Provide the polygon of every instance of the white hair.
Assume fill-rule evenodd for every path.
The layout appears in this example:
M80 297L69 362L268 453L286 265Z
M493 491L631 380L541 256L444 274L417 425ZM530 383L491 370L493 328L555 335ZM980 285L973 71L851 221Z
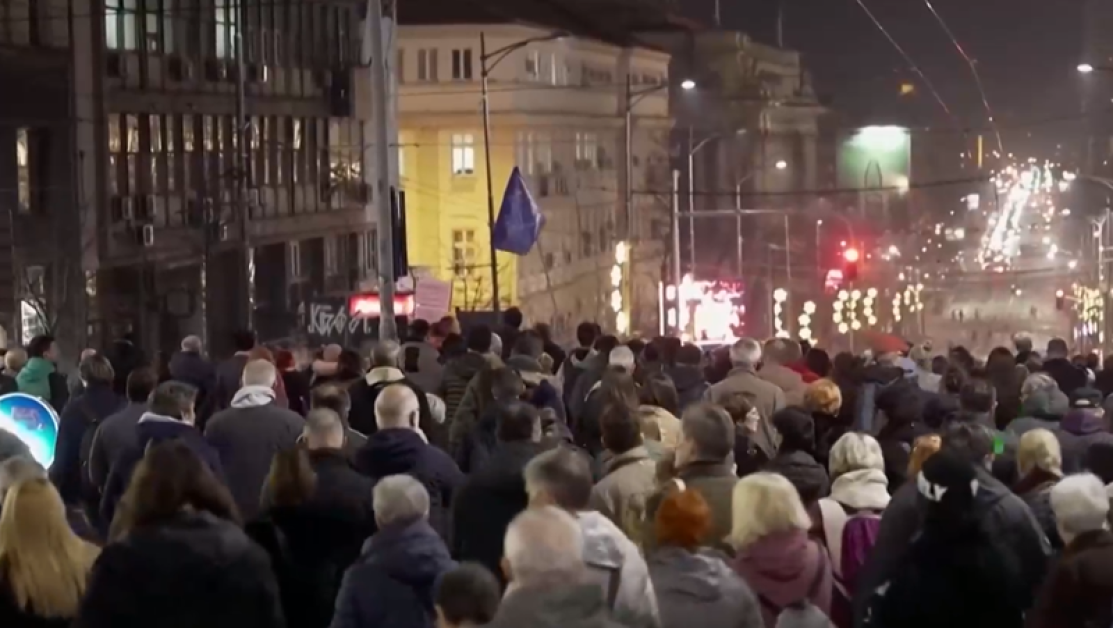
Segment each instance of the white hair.
M431 393L427 393L426 396L428 403L431 416L434 422L438 424L443 424L446 419L447 410L445 402L438 396Z
M246 364L243 371L242 380L244 386L260 386L270 388L275 385L277 378L277 371L275 366L267 360L260 359L250 361Z
M200 353L202 349L202 342L201 338L195 335L188 335L181 340L181 349L183 352Z
M752 338L741 338L732 345L729 351L729 355L731 364L737 366L755 366L761 361L762 355L762 345Z
M423 484L410 475L399 474L388 476L380 480L373 489L372 502L376 521L380 528L396 522L407 523L427 517L430 509L430 498L427 490Z
M503 341L500 335L496 333L492 332L491 337L491 341L489 353L492 355L501 355L503 347Z
M374 409L377 426L381 429L400 428L417 428L420 405L416 394L410 387L403 384L391 384L383 389L375 400Z
M401 346L396 342L387 340L378 342L373 348L371 354L371 359L372 367L397 367L399 363L399 358L401 350Z
M333 410L326 408L314 408L306 415L303 431L303 435L310 449L338 448L343 445L345 434L345 427L339 415Z
M1057 483L1050 491L1050 503L1055 516L1057 526L1064 541L1068 543L1079 534L1105 528L1110 508L1110 502L1104 486L1098 477L1089 473L1070 475Z
M838 439L831 449L829 456L829 470L831 478L856 470L869 469L884 470L884 457L878 441L873 437L867 434L854 432L848 432Z
M737 482L732 493L732 528L727 540L735 549L742 549L769 535L792 530L807 531L811 526L811 521L796 489L783 475L761 472L746 476Z
M575 577L584 568L583 555L583 538L579 524L570 514L554 506L527 508L515 517L507 529L504 541L504 555L510 566L511 575L515 582L525 584L541 580L550 582L555 578Z
M1058 476L1062 476L1062 458L1061 445L1057 437L1050 430L1040 428L1027 431L1020 437L1017 453L1017 468L1021 477L1025 476L1035 469L1039 469L1050 474Z
M636 359L632 350L628 346L621 345L611 350L608 356L608 365L613 368L619 368L623 369L627 372L633 372L635 367Z

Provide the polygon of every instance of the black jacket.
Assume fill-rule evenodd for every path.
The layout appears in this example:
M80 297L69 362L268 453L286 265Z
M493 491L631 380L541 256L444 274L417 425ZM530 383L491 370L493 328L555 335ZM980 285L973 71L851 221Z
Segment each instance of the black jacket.
M481 354L470 351L448 361L444 368L440 385L435 392L445 402L446 410L446 421L450 423L454 420L461 403L473 378L490 363L488 358Z
M797 490L805 505L811 504L828 495L830 490L830 485L827 470L820 465L811 454L803 451L787 451L783 449L765 466L765 471L780 474L787 478Z
M92 497L85 489L92 483L84 477L80 459L82 441L87 431L124 407L126 402L106 384L92 384L87 386L84 393L70 401L59 417L59 429L55 452L55 458L50 470L50 478L67 504L81 504L84 500Z
M1042 369L1055 380L1062 392L1069 396L1077 389L1086 387L1088 376L1085 370L1077 367L1065 358L1050 358L1043 361Z
M110 348L106 351L106 355L113 369L114 374L113 389L120 396L126 395L126 384L128 377L132 371L147 364L146 357L141 349L129 340L119 339L114 342Z
M212 391L206 398L203 410L199 411L197 425L198 429L204 430L205 424L213 414L230 406L233 397L240 388L242 383L242 375L249 356L245 353L239 353L215 366L214 381Z
M681 412L689 406L702 401L704 393L709 388L702 367L678 364L665 369L665 373L671 378L677 390Z
M357 455L356 467L360 472L376 481L390 475L407 474L422 482L430 496L429 523L447 540L450 529L449 516L454 496L465 479L455 463L445 452L425 442L418 433L408 429L388 429L377 432L369 437L367 442Z
M216 370L210 361L198 353L192 352L178 352L171 357L168 367L172 379L192 385L198 390L198 396L195 404L196 408L205 407L208 395L215 389Z
M344 511L351 519L365 521L368 528L367 536L374 532L375 524L372 496L375 482L370 478L358 472L351 461L342 450L319 449L307 452L310 464L317 477L316 485L310 505L327 510Z
M234 524L203 513L183 513L170 521L134 530L124 540L108 545L95 563L76 626L84 628L172 628L188 626L210 628L281 628L285 625L280 603L278 586L267 555Z
M6 628L69 628L74 618L62 618L48 619L35 614L32 610L25 610L18 606L10 586L6 578L1 578L0 583L0 624Z
M1029 614L1028 625L1032 628L1088 628L1092 626L1109 627L1113 620L1113 534L1105 529L1083 533L1075 538L1064 551L1062 557L1052 568L1045 582L1035 606Z
M369 437L378 431L374 408L378 395L389 385L398 384L406 386L413 390L417 398L419 406L419 426L433 444L444 447L447 439L440 438L441 426L434 425L426 393L406 378L400 369L389 367L373 368L365 377L354 382L348 389L351 402L349 421L351 428Z
M456 462L463 474L471 474L482 468L491 457L497 446L497 428L499 409L498 404L493 404L486 409L483 415L465 436L454 456Z
M286 391L289 409L303 416L308 412L310 405L311 388L309 375L303 371L297 370L288 370L281 373L282 380Z
M92 484L99 491L103 493L113 466L124 453L138 447L136 428L140 419L147 409L147 403L132 402L117 412L104 419L98 427L91 449L89 461L89 473Z
M507 528L514 517L527 507L528 503L523 474L526 464L535 456L545 450L542 446L532 442L500 443L484 467L470 476L464 483L456 497L453 510L453 532L454 556L461 561L476 561L503 578L499 562L503 555L503 542Z

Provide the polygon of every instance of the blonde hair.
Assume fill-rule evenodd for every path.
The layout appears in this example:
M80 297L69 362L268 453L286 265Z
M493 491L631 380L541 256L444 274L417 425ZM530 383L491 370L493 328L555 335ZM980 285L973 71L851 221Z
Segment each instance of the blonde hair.
M1045 472L1058 476L1062 476L1062 456L1060 443L1054 434L1048 430L1040 428L1025 432L1020 439L1017 454L1017 467L1021 477L1025 476L1035 469L1039 469Z
M795 487L783 475L762 472L746 476L736 483L732 496L732 526L727 542L736 549L742 549L771 534L793 530L807 531L811 526L811 521Z
M829 471L832 479L847 472L865 469L884 470L884 457L878 441L868 434L853 432L848 432L838 439L831 449L829 456Z
M72 532L65 515L65 508L57 491L47 479L31 479L15 485L8 491L0 511L0 568L9 585L16 605L24 611L49 619L66 619L75 617L86 588L86 580L90 569L99 552L98 548L80 539Z
M838 385L829 379L820 379L806 386L804 397L804 406L810 412L820 412L830 415L834 415L838 413L842 405L842 395Z
M921 469L925 461L940 450L942 445L942 441L940 436L935 434L930 434L919 437L915 440L908 464L908 476L913 478L919 475Z

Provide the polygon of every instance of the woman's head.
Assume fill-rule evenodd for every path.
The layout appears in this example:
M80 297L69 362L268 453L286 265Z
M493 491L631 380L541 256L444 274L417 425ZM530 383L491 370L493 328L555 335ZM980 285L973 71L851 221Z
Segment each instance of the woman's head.
M316 477L305 453L299 446L277 452L273 458L264 488L265 492L265 501L275 507L294 507L305 503L311 497L316 485Z
M226 487L216 479L212 472L185 443L176 440L152 445L137 466L127 490L121 500L118 512L112 524L111 538L117 539L137 528L158 525L172 519L185 509L203 512L238 523L239 515L234 502Z
M805 408L810 412L833 416L838 414L842 404L842 397L840 388L832 381L828 379L820 379L808 385L805 391L804 402Z
M941 379L940 388L942 393L957 396L969 380L966 370L960 366L953 364L948 366Z
M679 396L676 388L671 378L661 372L655 372L647 376L641 389L640 394L642 404L655 406L661 408L675 416L680 415Z
M735 549L742 549L769 535L793 531L806 532L811 526L811 521L796 489L785 477L778 474L761 472L749 475L739 480L734 488L732 496L732 526L728 541Z
M1050 504L1055 516L1056 526L1063 541L1068 544L1079 535L1089 532L1108 528L1107 522L1110 508L1110 502L1105 487L1099 478L1089 473L1068 476L1055 485L1050 491Z
M710 507L698 491L685 489L682 482L676 481L680 486L668 493L661 503L655 518L655 531L659 546L673 546L689 550L693 550L703 545L711 528L711 518Z
M338 378L343 380L358 379L364 374L363 360L359 353L353 350L347 349L343 349L340 353L337 359L337 374Z
M1017 454L1017 466L1020 477L1025 477L1037 469L1047 474L1058 477L1062 476L1062 456L1061 447L1058 439L1051 431L1042 428L1026 431L1020 439Z
M813 348L808 350L805 355L805 364L810 371L821 377L827 377L831 374L833 365L828 353L822 349L817 349Z
M884 458L879 443L871 435L855 432L848 432L838 439L831 449L829 459L829 470L832 479L849 472L867 469L884 470Z
M602 377L599 393L602 395L603 405L624 405L632 409L636 408L640 405L637 386L631 374L616 370L608 370Z

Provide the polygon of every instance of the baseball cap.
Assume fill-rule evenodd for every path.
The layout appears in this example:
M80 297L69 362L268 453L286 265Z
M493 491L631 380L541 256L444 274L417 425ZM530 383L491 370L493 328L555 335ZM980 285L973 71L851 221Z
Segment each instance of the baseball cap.
M1103 397L1101 391L1093 388L1084 387L1071 392L1069 396L1070 404L1070 408L1085 409L1094 409L1102 407Z

